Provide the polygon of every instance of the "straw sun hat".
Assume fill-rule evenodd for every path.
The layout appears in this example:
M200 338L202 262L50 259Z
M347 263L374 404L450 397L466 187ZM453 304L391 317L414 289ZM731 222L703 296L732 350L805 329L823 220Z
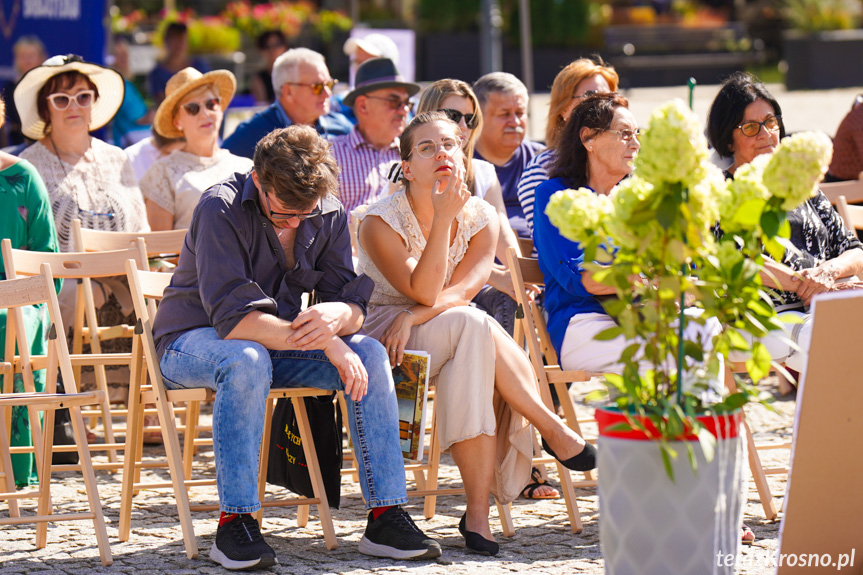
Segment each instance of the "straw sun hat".
M54 56L48 59L41 65L27 72L16 86L14 93L14 100L21 119L22 131L24 135L33 140L38 140L45 137L46 122L39 116L37 98L39 92L49 79L59 74L75 70L88 77L97 87L100 96L91 105L89 131L93 131L106 125L118 111L123 101L125 90L123 77L117 71L92 63L86 62L79 56L70 54Z
M178 138L183 137L184 133L176 128L173 122L174 114L183 98L192 91L200 87L208 85L214 85L218 93L222 110L227 108L235 92L237 83L234 74L226 70L216 70L203 74L191 66L180 71L169 79L165 89L166 97L157 109L153 125L155 130L162 136L168 138Z

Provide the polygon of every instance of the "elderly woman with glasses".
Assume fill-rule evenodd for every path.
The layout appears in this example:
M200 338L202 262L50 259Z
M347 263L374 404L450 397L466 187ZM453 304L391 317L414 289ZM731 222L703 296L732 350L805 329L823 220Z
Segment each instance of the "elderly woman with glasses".
M247 172L253 167L250 159L234 155L219 146L219 133L223 118L223 111L231 101L236 87L236 79L230 71L218 70L202 74L194 68L186 68L173 76L166 84L166 96L155 114L154 129L163 138L185 138L185 143L182 148L158 159L141 178L140 187L145 198L149 223L153 230L185 229L189 226L194 208L203 192L213 185L236 172Z
M824 194L820 192L787 214L791 230L790 245L780 263L767 258L762 278L766 286L773 288L771 296L780 317L792 315L803 321L789 326L789 335L800 349L792 349L782 337L769 337L763 340L775 361L782 362L791 370L799 372L803 369L811 335L811 317L808 313L808 307L814 295L834 290L858 287L858 282L839 283L841 279L863 274L863 246L855 234L848 230ZM723 84L711 107L708 119L707 135L712 146L720 156L732 160L725 176L733 178L735 171L759 155L773 153L785 133L780 106L764 85L752 75L741 73L733 76Z
M493 556L499 552L488 523L490 492L503 504L515 499L528 481L533 453L531 423L538 428L548 451L554 450L567 468L588 470L595 466L595 450L543 405L528 357L491 316L469 305L489 277L499 227L497 214L490 205L471 195L465 181L464 155L459 128L443 111L419 114L407 127L399 142L405 188L373 204L364 214L359 214L359 270L375 281L363 330L386 346L393 366L401 363L406 348L430 353L429 375L436 380L435 408L441 449L450 451L461 473L467 496L467 510L458 527L470 551Z
M581 58L572 62L560 71L554 81L551 91L545 138L547 148L532 159L527 166L519 181L517 194L525 214L528 229L532 232L534 213L534 194L537 187L548 179L548 172L556 157L557 150L561 143L564 128L576 107L584 98L596 93L617 92L619 77L615 70L601 61L585 58Z

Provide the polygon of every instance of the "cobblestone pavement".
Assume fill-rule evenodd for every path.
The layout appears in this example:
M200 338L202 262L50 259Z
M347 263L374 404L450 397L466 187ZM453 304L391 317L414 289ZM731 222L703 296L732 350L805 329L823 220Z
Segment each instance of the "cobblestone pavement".
M445 553L436 561L403 562L369 558L358 553L357 546L366 525L366 514L358 486L345 477L342 484L342 508L333 512L339 547L333 551L327 551L314 512L306 528L297 528L293 508L266 509L263 532L278 554L280 563L271 572L297 575L331 573L361 574L374 573L408 573L420 575L475 573L494 575L525 571L540 575L560 575L572 573L601 574L604 568L599 544L597 496L594 490L578 490L578 501L585 530L576 536L570 532L563 500L514 502L512 514L517 533L511 538L502 537L494 508L492 526L503 549L498 557L486 558L467 553L456 527L464 508L463 496L439 496L436 516L430 520L422 519L422 499L412 499L407 507L421 528L440 541ZM222 568L206 559L216 533L215 513L193 514L200 556L194 561L185 557L177 516L167 492L142 492L135 500L132 535L128 542L117 542L117 533L121 476L100 472L98 478L114 560L113 567L101 567L90 522L69 522L49 526L47 548L34 550L34 529L30 526L0 528L0 575L21 573L47 575L95 573L180 574L225 572ZM746 574L773 573L765 564L777 545L779 522L766 522L751 482L745 519L759 538L754 546L740 551L738 572ZM786 441L790 438L794 404L793 398L777 398L775 413L758 406L749 409L749 418L759 441ZM71 474L55 474L54 502L61 506L69 495L84 492ZM453 462L445 455L441 471L442 485L457 485L460 480ZM788 459L788 450L762 452L766 465L783 465ZM785 486L785 475L773 475L769 481L780 507ZM194 491L193 500L215 499L215 487ZM195 469L212 472L212 459L204 453ZM160 447L147 447L144 456L159 456ZM167 479L167 473L149 471L144 474L157 474ZM0 513L6 515L5 504Z

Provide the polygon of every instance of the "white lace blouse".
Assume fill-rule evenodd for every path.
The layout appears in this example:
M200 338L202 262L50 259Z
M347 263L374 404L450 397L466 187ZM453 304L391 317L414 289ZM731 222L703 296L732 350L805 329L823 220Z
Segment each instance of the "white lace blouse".
M45 140L32 145L21 153L20 157L29 161L35 166L45 183L52 206L61 252L78 251L71 236L71 224L74 219L80 219L84 228L111 231L149 231L144 204L132 164L122 149L91 137L91 144L82 158L74 165L63 162L54 152L49 141Z
M384 198L367 208L364 212L360 209L353 211L353 217L359 221L371 215L379 216L394 230L400 235L411 255L418 260L421 256L427 242L405 194L405 190L401 189L392 195ZM445 285L449 285L453 272L466 253L471 238L488 224L494 209L490 204L476 197L471 197L456 218L458 226L455 238L450 247ZM369 302L370 306L391 305L407 306L415 303L395 289L375 265L360 244L358 248L358 258L357 273L366 273L376 284Z
M140 181L141 191L144 197L173 215L174 219L173 228L178 229L188 228L191 222L192 214L203 192L212 186L238 172L246 173L253 167L252 160L234 155L225 149L221 149L211 157L198 156L181 150L176 150L166 157L159 158L147 171Z

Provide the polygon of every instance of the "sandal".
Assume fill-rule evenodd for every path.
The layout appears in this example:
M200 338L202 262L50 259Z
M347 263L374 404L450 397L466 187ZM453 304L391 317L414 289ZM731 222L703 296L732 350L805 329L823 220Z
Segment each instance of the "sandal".
M746 524L742 524L741 531L741 543L747 545L753 545L755 541L755 536L753 532Z
M531 483L525 486L521 494L525 499L541 500L542 499L558 499L561 495L552 484L543 478L539 470L534 466L531 471ZM538 488L544 486L551 487L554 491L554 495L549 495L541 496L534 493Z

